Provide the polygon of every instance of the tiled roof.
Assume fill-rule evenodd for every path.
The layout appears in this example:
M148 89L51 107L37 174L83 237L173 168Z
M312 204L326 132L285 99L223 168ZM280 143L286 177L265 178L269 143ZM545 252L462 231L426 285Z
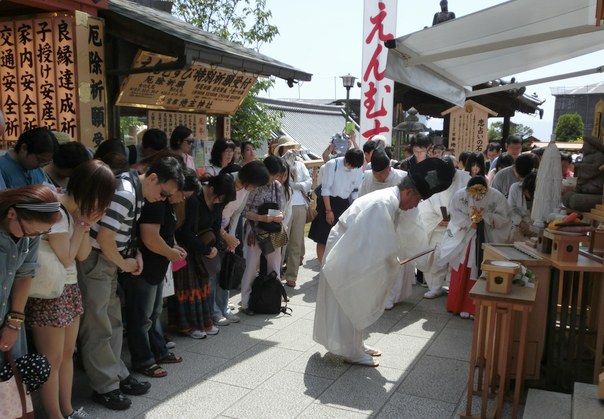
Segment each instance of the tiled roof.
M283 112L282 124L283 123L282 131L289 135L302 145L302 146L318 156L320 156L329 143L332 136L337 133L343 131L345 119L342 106L324 105L305 102L299 102L288 100L279 100L263 98L258 98L259 101L267 105L271 111L278 112Z

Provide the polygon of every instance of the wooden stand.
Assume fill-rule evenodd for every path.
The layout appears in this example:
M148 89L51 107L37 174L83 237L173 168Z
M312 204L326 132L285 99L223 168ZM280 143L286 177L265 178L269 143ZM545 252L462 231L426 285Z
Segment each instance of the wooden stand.
M577 262L579 253L579 246L581 242L587 243L589 239L587 235L579 235L581 236L556 234L546 230L543 236L550 239L554 242L552 244L551 259L556 261L565 262Z
M509 386L510 375L508 373L508 367L511 360L513 333L514 324L513 319L514 312L521 312L520 335L515 375L516 377L513 398L512 413L512 419L518 418L518 409L523 383L523 374L529 314L533 306L536 295L536 289L516 286L512 286L512 292L507 295L496 294L486 291L486 281L478 280L470 292L470 296L476 304L476 313L471 353L466 408L465 418L484 418L488 417L501 418L505 393ZM481 407L480 416L472 415L472 397L475 393L481 395ZM487 417L487 403L490 395L495 395L496 401L492 410ZM476 388L474 388L474 379L476 366L478 370Z

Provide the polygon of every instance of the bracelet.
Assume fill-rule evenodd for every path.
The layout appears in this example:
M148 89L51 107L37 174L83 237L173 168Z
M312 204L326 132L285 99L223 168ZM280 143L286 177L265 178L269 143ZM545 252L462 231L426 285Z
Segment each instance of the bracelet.
M82 220L78 220L77 219L76 224L82 227L90 229L91 225Z
M23 323L25 320L25 314L16 312L9 312L6 317L6 321L12 321L20 323Z
M6 322L5 325L7 327L16 331L20 331L21 330L21 326L11 324L11 323Z

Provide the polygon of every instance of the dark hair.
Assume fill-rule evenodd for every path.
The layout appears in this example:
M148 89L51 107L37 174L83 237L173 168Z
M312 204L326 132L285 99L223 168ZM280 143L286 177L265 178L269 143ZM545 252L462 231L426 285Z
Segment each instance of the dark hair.
M514 162L514 166L517 173L519 177L523 178L527 176L531 172L535 166L535 161L534 157L530 154L521 154Z
M252 185L257 187L266 185L269 181L270 174L267 168L264 163L256 160L254 160L244 165L238 173L238 177L242 185L245 187Z
M506 142L507 145L512 144L522 144L522 141L520 137L516 135L511 135L507 137Z
M210 161L211 164L218 167L222 167L222 153L229 148L234 150L235 144L231 140L227 139L219 139L215 141L215 142L211 150L211 154Z
M561 153L561 161L566 161L570 164L574 163L573 162L572 157L570 154L566 153Z
M225 174L238 172L241 170L241 166L239 164L233 163L229 163L228 165L221 169L219 173L225 173Z
M81 164L92 159L86 147L81 143L74 141L69 141L71 142L60 144L55 151L53 157L53 163L55 167L62 169L74 169Z
M175 157L162 157L151 164L146 172L146 176L154 173L158 176L159 183L166 183L173 180L177 185L179 190L181 189L184 183L184 177L181 163Z
M417 134L412 138L410 143L412 147L414 147L429 148L432 144L432 142L430 138L423 134Z
M529 196L531 201L533 199L536 186L536 180L537 176L536 172L531 172L523 179L522 184L522 192L524 193L526 192Z
M221 203L226 204L236 199L236 195L234 179L231 175L219 173L218 175L212 177L207 181L207 185L213 189L213 194L217 197L221 197Z
M106 155L110 153L119 153L127 156L125 148L121 140L117 139L109 139L99 144L95 152L93 157L96 159L102 159Z
M471 152L467 151L464 151L459 154L459 162L460 162L464 165L464 169L466 167L466 163L469 156L470 156Z
M57 202L58 198L54 192L49 187L39 184L25 186L20 188L12 188L0 191L0 221L6 218L9 208L13 207L17 204L48 203L53 202ZM41 212L20 208L14 208L18 216L24 220L46 223L55 223L61 219L60 211L52 212Z
M499 143L495 142L490 142L487 147L487 151L495 151L500 152L501 150L501 146Z
M284 163L283 162L279 157L272 155L268 155L263 161L264 164L268 171L270 175L276 175L280 173L281 173L282 167Z
M350 148L346 153L344 157L344 162L347 163L354 168L359 168L363 165L364 159L364 154L360 149L356 148Z
M241 153L243 154L245 150L245 148L249 145L251 145L254 149L255 150L256 148L253 142L251 141L243 141L240 146Z
M440 150L444 151L445 149L444 145L442 144L438 144L433 146L433 151L436 150Z
M27 154L33 154L54 153L58 146L59 145L57 140L53 133L48 128L42 127L38 127L23 132L19 137L14 147L15 152L19 152L22 146L25 145L27 149Z
M470 153L464 165L465 171L471 173L472 165L477 165L480 170L478 175L485 176L485 163L484 154L476 152L477 153Z
M102 157L98 159L108 165L112 171L116 176L120 174L129 170L130 168L127 157L119 152L111 152L106 154Z
M293 192L291 186L290 188L291 169L288 163L285 162L282 167L281 174L287 173L287 175L285 179L282 183L285 195L285 200L288 202Z
M364 153L369 153L376 149L377 143L377 142L373 140L370 140L366 141L362 148Z
M467 186L468 187L470 187L476 185L481 185L487 187L487 181L485 177L483 176L474 176L468 181Z
M145 131L142 137L142 147L147 149L151 149L157 151L165 149L168 145L168 141L167 136L165 132L159 129L155 128L150 128Z
M178 150L181 146L182 142L192 134L192 130L185 126L179 124L173 131L169 140L170 144L170 148L174 150Z
M504 153L504 154L498 157L496 161L495 168L495 172L497 172L502 169L506 167L508 167L514 164L514 160L512 156L506 153Z
M183 172L184 182L182 187L182 191L187 192L192 191L195 195L200 193L201 189L201 184L198 175L194 169L188 167L184 167Z
M137 166L149 167L151 165L155 162L165 157L172 157L176 159L181 165L185 165L183 158L181 154L171 149L164 149L147 157L143 159L138 162Z
M67 184L67 193L72 196L82 215L87 216L93 215L96 211L106 209L110 204L114 195L116 185L114 173L108 165L99 160L89 160L75 168Z

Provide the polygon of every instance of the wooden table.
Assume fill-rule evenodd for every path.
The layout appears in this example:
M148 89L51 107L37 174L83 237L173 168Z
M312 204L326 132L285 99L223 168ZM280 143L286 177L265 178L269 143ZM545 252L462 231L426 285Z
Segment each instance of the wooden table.
M470 296L474 301L476 308L476 313L471 353L465 418L486 418L489 395L496 397L496 402L488 416L500 418L503 411L504 396L509 385L508 365L510 361L513 336L514 320L514 312L520 312L521 316L518 352L515 375L516 376L513 400L512 418L516 419L523 383L523 373L527 336L529 313L532 309L536 296L536 288L528 288L514 285L510 294L497 294L486 291L486 281L478 279L470 292ZM480 416L473 416L471 411L472 407L472 396L477 392L481 397L481 409ZM476 390L474 388L474 380L476 366L478 366L478 376Z

